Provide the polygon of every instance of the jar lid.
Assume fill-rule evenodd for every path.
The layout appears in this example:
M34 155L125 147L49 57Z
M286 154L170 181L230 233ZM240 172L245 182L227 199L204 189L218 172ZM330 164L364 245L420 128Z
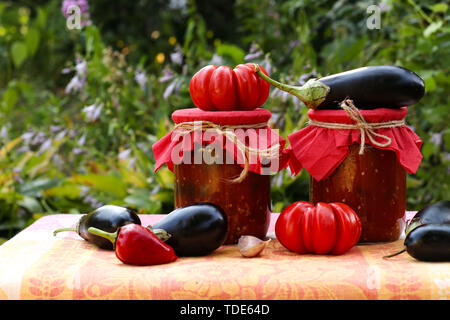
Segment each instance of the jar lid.
M268 122L271 117L271 113L269 110L261 108L249 111L245 110L227 111L205 111L198 108L189 108L187 109L180 109L172 113L172 120L177 124L185 122L202 121L209 121L219 125L239 125L263 123Z
M386 108L380 108L368 110L359 110L359 111L366 121L370 123L376 123L390 121L401 120L405 118L407 114L407 107L403 107L401 108L390 109ZM313 120L332 123L342 123L351 124L355 121L348 115L346 111L342 110L316 110L310 109L307 113L309 118Z
M303 167L317 181L327 178L342 162L350 152L350 146L354 144L360 144L360 154L364 153L364 148L366 144L376 148L394 151L400 164L410 173L415 173L419 167L422 157L420 150L422 143L421 138L410 129L404 122L407 112L407 107L395 109L380 108L371 110L357 110L357 114L349 113L343 110L308 110L310 121L307 127L288 135L290 156L289 165L294 175L298 174Z
M221 164L237 164L243 168L243 174L236 180L239 181L246 176L247 172L265 175L275 173L287 167L290 153L285 149L286 141L275 129L271 129L268 124L271 114L269 110L260 108L249 111L204 111L197 108L191 109L183 109L173 112L172 119L177 124L172 131L152 145L155 161L155 172L165 163L170 171L174 171L174 164L189 162L193 153L201 149L204 154L207 146L225 151L214 153L214 163ZM205 126L195 127L196 121L205 121Z

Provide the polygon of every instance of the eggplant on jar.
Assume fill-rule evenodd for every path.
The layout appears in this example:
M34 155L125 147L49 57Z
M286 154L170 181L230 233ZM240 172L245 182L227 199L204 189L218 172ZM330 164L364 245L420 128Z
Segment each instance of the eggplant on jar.
M425 95L425 85L423 80L414 72L401 67L388 65L372 66L363 67L307 81L303 86L295 86L281 83L269 77L260 70L256 63L254 66L257 74L272 85L297 97L308 107L312 109L340 109L340 103L346 99L351 99L358 108L364 110L368 110L378 108L398 108L415 104Z

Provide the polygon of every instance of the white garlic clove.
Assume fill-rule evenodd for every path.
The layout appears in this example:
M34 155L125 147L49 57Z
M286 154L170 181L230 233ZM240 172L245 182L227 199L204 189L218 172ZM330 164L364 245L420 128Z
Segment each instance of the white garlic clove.
M237 246L240 253L245 257L255 257L259 255L264 249L270 241L272 239L269 239L265 241L253 236L248 235L244 235L239 238Z

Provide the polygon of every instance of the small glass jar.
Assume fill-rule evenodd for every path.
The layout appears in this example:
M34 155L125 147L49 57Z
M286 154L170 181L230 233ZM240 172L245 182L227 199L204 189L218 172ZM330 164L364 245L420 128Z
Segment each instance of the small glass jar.
M355 144L350 147L350 153L346 158L328 178L317 181L310 175L310 201L314 203L321 202L343 202L355 210L360 218L362 226L362 232L359 242L384 242L398 240L404 227L404 216L406 208L406 171L398 162L395 152L366 146L363 154L358 154L360 146Z
M193 203L202 201L214 203L223 208L227 215L228 221L228 233L224 244L231 244L236 243L241 235L252 235L259 238L265 238L269 226L271 209L270 206L270 176L249 172L244 180L238 183L231 183L230 179L237 176L242 172L242 168L236 164L182 164L174 165L175 185L174 191L175 197L175 207L179 208Z
M172 131L152 146L156 160L155 171L165 163L175 176L174 197L175 207L179 208L198 202L210 202L219 206L227 213L228 231L225 244L236 244L242 235L250 235L264 239L268 230L271 214L270 185L271 175L281 170L287 166L289 154L285 148L285 140L267 125L271 115L270 111L262 108L250 111L204 111L196 108L177 110L171 115L176 125Z

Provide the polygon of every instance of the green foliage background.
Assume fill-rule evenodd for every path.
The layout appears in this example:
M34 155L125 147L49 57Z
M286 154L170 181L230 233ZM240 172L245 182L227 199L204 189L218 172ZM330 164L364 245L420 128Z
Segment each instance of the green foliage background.
M284 1L266 0L194 0L89 1L91 24L79 30L68 30L59 0L0 2L0 237L6 240L44 214L87 212L102 204L111 203L138 208L141 213L167 213L173 209L173 175L165 168L153 174L154 162L151 145L171 130L170 115L175 109L193 107L188 88L190 77L202 66L213 63L234 66L245 61L261 63L275 79L299 85L310 77L317 77L367 65L390 64L402 66L418 73L426 82L426 95L418 104L410 107L407 120L424 142L422 150L424 159L416 175L408 175L407 206L409 210L417 210L429 203L449 198L450 133L449 124L450 53L449 6L446 2L406 0L365 1L293 0ZM274 89L264 107L272 111L274 124L284 136L305 126L307 108L296 99ZM308 174L304 171L295 178L285 171L272 178L273 211L279 211L293 201L308 200ZM85 61L84 81L81 90L67 93L65 89ZM366 10L371 4L380 9L381 25L379 29L369 29L365 23L372 13ZM102 107L96 116L89 112L87 106ZM137 83L137 74L146 82Z

